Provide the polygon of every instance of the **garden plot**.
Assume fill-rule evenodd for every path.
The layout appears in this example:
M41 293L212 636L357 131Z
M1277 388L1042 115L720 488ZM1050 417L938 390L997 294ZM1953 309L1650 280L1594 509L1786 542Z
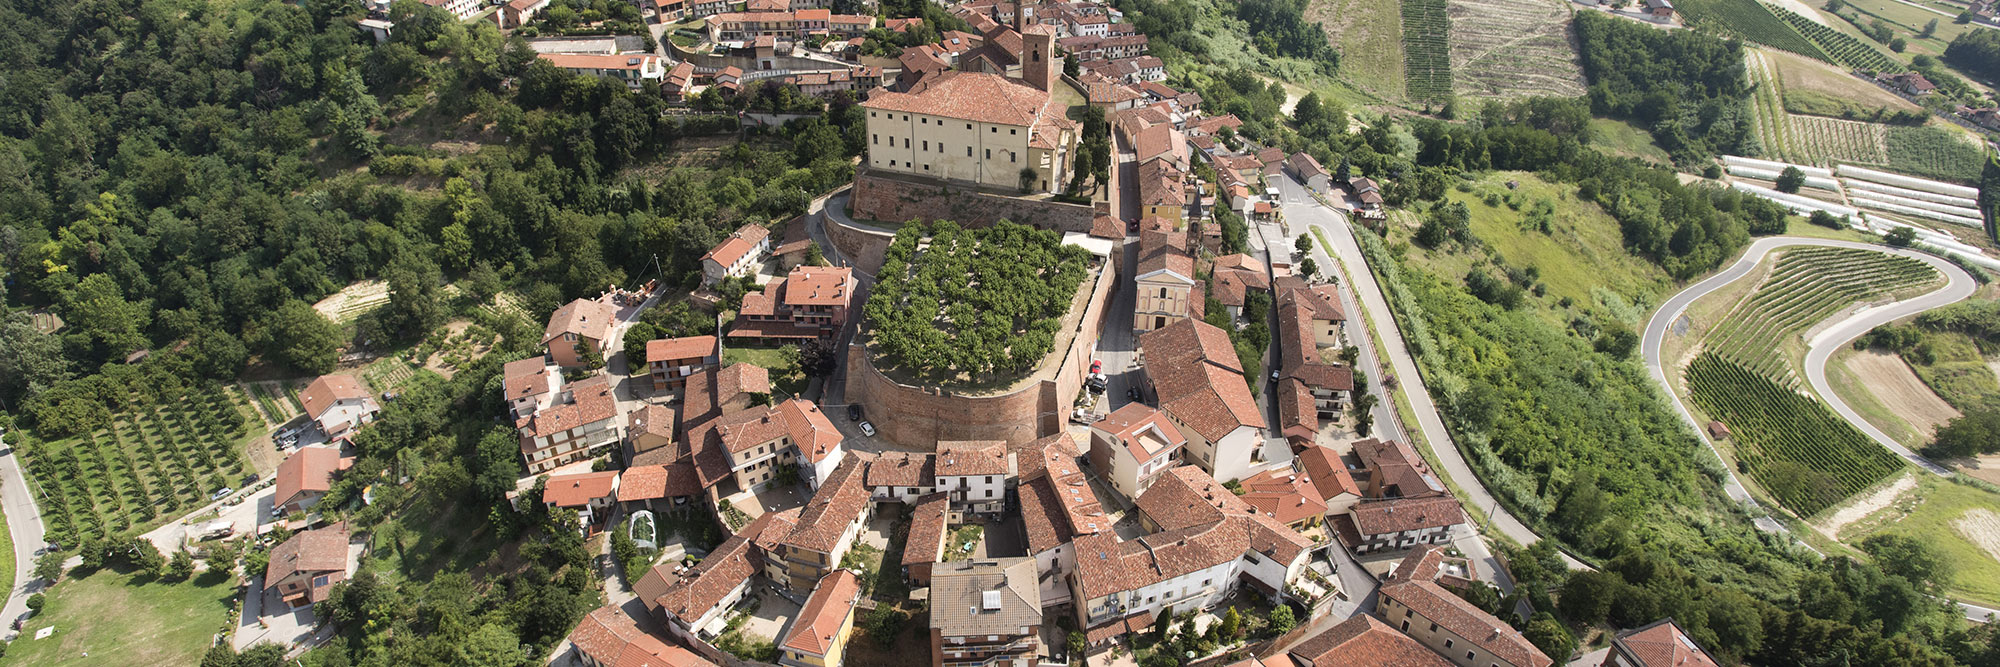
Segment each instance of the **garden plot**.
M1412 101L1441 102L1450 96L1453 81L1450 50L1451 21L1446 0L1401 0L1402 40L1405 56L1406 92Z
M1488 98L1512 98L1534 96L1575 97L1585 93L1585 84L1575 48L1568 35L1570 16L1569 4L1560 0L1449 0L1451 31L1449 48L1454 91L1461 96Z
M389 290L386 282L378 280L369 280L350 284L338 292L314 304L314 308L323 316L338 324L351 322L366 313L387 304L389 300Z
M42 493L41 505L51 541L65 542L88 535L114 536L142 531L207 503L215 490L236 485L250 470L238 445L252 430L239 398L216 384L172 400L143 403L114 417L110 426L80 437L24 447L27 468Z
M1751 100L1755 133L1767 156L1793 163L1825 167L1838 163L1886 164L1888 127L1881 124L1793 114L1786 111L1783 104L1784 87L1779 78L1777 65L1771 56L1756 51L1746 53L1746 66L1753 85Z

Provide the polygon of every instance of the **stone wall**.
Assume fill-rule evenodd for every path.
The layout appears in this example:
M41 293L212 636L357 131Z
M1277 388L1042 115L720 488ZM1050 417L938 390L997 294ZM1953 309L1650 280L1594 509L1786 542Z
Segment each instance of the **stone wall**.
M957 394L944 389L901 384L883 375L872 363L864 346L858 343L849 346L846 394L850 402L863 405L869 414L882 415L876 423L881 437L904 446L934 449L939 440L1001 440L1018 445L1065 430L1068 415L1088 373L1088 368L1118 274L1109 262L1095 273L1074 336L1061 356L1054 374L1003 395L973 396Z
M1093 206L1020 198L986 193L961 185L874 173L857 173L852 191L850 214L857 219L890 222L903 222L911 220L950 220L969 228L986 226L1002 219L1039 228L1068 232L1089 233L1095 212Z

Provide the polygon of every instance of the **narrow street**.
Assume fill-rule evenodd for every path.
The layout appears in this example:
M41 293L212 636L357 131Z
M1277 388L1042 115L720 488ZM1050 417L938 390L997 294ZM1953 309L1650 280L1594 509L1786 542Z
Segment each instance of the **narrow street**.
M1459 486L1461 502L1488 515L1486 529L1495 530L1524 546L1537 542L1541 538L1498 504L1473 471L1444 426L1438 410L1405 344L1381 288L1368 268L1349 223L1341 213L1320 204L1302 185L1286 176L1280 179L1283 212L1296 229L1315 228L1335 247L1328 248L1315 236L1315 256L1328 272L1336 266L1343 268L1342 297L1356 335L1350 337L1362 350L1361 366L1379 392L1384 374L1365 328L1372 325L1389 355L1390 367L1408 398L1421 431L1444 470L1439 471ZM1455 545L1476 561L1481 575L1507 591L1512 589L1512 581L1506 581L1497 559L1477 536L1460 539ZM1393 395L1379 394L1375 426L1380 437L1411 440L1393 412ZM1573 569L1589 569L1565 553L1562 558ZM1355 307L1355 294L1366 310Z

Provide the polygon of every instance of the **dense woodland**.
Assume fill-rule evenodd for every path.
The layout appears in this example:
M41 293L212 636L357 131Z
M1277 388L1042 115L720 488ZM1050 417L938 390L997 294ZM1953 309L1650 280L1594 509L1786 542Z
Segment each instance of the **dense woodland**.
M1590 83L1587 94L1592 111L1598 115L1631 120L1650 130L1656 142L1679 164L1692 165L1717 153L1755 154L1741 41L1725 41L1689 30L1660 30L1640 23L1595 12L1578 12L1573 22L1581 64Z

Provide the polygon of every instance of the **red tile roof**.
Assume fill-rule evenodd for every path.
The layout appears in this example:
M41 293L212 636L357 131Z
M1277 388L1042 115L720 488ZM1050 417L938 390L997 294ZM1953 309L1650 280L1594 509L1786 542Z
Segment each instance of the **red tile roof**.
M749 531L767 522L766 515L746 528L746 534L732 536L714 550L691 572L679 576L673 572L678 563L664 563L656 565L633 586L634 593L652 609L691 624L721 603L737 587L761 572L764 564L760 551L753 549Z
M695 495L702 490L692 462L684 460L662 465L636 465L625 470L620 478L617 490L618 502L638 501Z
M323 375L316 379L304 390L300 392L300 398L307 416L317 420L329 408L340 400L369 398L369 394L352 375Z
M665 439L671 443L675 428L676 414L674 406L660 404L648 404L627 414L627 437L635 439L642 435L649 435Z
M326 572L347 572L349 535L343 527L329 527L299 533L270 551L263 585L271 588L292 575L302 573L310 577ZM308 599L315 602L324 598L329 585L312 587L308 594Z
M1240 499L1266 516L1288 525L1325 513L1327 504L1307 476L1287 470L1268 470L1241 481L1242 486L1246 492Z
M603 342L606 338L614 315L613 307L600 301L580 298L562 306L551 314L541 343L546 344L572 332L585 339Z
M567 508L584 506L594 499L612 497L618 487L619 470L551 476L544 487L543 502L558 507Z
M597 664L609 667L714 667L712 663L681 647L668 644L639 628L634 620L617 605L606 605L589 613L568 636L570 643Z
M903 547L902 563L903 567L941 561L949 511L949 492L936 492L918 498L912 512L911 521Z
M1077 466L1074 442L1067 433L1059 433L1030 443L1015 451L1020 463L1022 481L1019 487L1024 526L1031 554L1039 554L1071 541L1077 536L1111 531L1114 521L1102 508L1090 487L1088 478Z
M768 370L751 364L740 362L718 368L706 368L689 376L685 389L683 419L686 423L697 424L717 416L730 404L746 401L751 394L771 394Z
M1666 618L1644 626L1619 633L1613 641L1613 651L1621 651L1638 663L1636 667L1718 667L1718 662L1681 630L1673 619Z
M1380 597L1403 605L1422 617L1459 636L1498 658L1518 667L1550 667L1553 661L1542 653L1519 632L1504 622L1429 580L1388 583L1379 589Z
M503 370L505 398L509 401L541 395L550 392L549 368L544 357L537 356L509 362L503 366Z
M1362 493L1336 452L1330 448L1316 445L1304 449L1296 457L1300 462L1300 466L1306 473L1320 493L1322 498L1329 499L1345 494L1358 497Z
M537 56L560 68L571 69L636 70L657 69L659 57L655 55L616 54L576 54L542 53Z
M815 403L794 398L777 405L779 414L783 417L791 439L807 463L817 463L830 455L840 447L844 438Z
M715 246L700 259L713 260L726 267L733 265L751 252L769 237L769 231L761 226L753 224L745 224Z
M532 451L537 447L532 439L554 434L585 425L612 419L617 416L617 407L608 378L600 375L573 383L566 388L572 393L574 401L550 407L516 423L522 434L524 451Z
M801 265L792 269L783 285L783 303L790 306L824 306L847 305L852 298L855 284L851 268L808 266Z
M843 569L836 569L822 578L791 625L788 635L781 646L786 649L824 657L834 648L838 632L853 614L860 592L859 580L853 573Z
M1110 532L1076 538L1077 572L1087 599L1134 589L1233 560L1253 551L1288 565L1311 547L1311 542L1281 523L1258 513L1198 468L1184 465L1161 476L1135 503L1162 531L1122 543Z
M1383 441L1371 438L1354 442L1353 449L1355 455L1370 472L1370 495L1374 497L1431 497L1444 495L1448 492L1422 458L1408 445L1399 441Z
M310 492L323 493L330 489L331 477L334 472L344 469L352 464L352 459L342 460L338 448L309 446L300 448L289 456L281 463L276 472L275 505L282 506L291 502L301 493Z
M945 441L939 443L935 469L937 476L975 476L1008 474L1007 449L1003 441Z
M1001 75L982 72L951 71L924 78L911 92L879 92L862 104L870 110L915 113L978 122L1027 127L1032 125L1042 117L1042 110L1050 103L1050 95L1024 82Z
M1348 619L1293 647L1288 654L1305 667L1345 667L1351 665L1367 665L1373 667L1449 667L1453 664L1428 649L1416 640L1399 632L1370 615L1362 614Z
M1186 439L1163 413L1142 403L1132 402L1115 411L1092 427L1111 439L1123 445L1136 461L1143 464L1152 460L1156 456L1170 453L1186 444ZM1162 440L1157 450L1149 451L1139 436L1157 428L1157 434Z
M658 339L648 341L646 348L646 359L650 362L664 362L689 359L700 359L717 354L716 336L704 336Z
M1236 429L1245 427L1261 429L1267 426L1241 374L1241 366L1225 331L1190 317L1142 335L1140 342L1162 409L1178 423L1196 432L1211 442L1219 440Z
M1465 515L1458 501L1449 496L1430 498L1410 498L1364 502L1353 506L1350 511L1356 530L1364 536L1370 536L1453 526L1465 523Z
M863 482L865 468L872 457L860 452L855 452L845 457L823 483L799 514L797 525L782 541L785 546L821 553L831 552L846 528L865 513L871 500L870 494Z
M864 476L864 484L869 487L931 487L935 485L935 458L933 454L890 451L881 453L868 467Z

